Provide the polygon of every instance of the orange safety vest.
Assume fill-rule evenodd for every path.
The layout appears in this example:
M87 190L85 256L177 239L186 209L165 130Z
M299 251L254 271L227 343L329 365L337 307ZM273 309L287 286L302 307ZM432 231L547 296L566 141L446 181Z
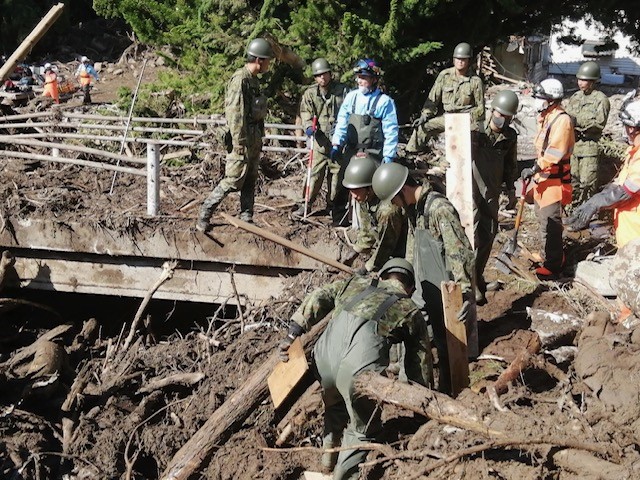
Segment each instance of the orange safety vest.
M633 197L614 209L614 224L616 235L617 247L621 248L632 240L640 237L640 146L631 146L627 152L627 157L619 174L614 182L623 186L627 191Z
M534 176L535 185L533 191L535 202L542 208L557 202L567 205L571 202L572 191L570 169L570 159L575 142L575 137L572 119L559 104L551 107L540 115L538 119L538 131L535 141L535 146L537 154L537 163L541 171Z
M43 96L47 96L53 98L55 102L59 102L59 93L58 86L57 75L54 71L50 71L45 74L45 83L44 87Z
M85 68L84 65L79 74L81 86L91 85L91 75L87 72L86 67Z

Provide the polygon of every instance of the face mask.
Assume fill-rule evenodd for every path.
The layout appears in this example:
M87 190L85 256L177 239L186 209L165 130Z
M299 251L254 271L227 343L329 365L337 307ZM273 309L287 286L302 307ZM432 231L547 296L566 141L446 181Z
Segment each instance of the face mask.
M360 93L365 94L366 94L370 92L370 89L367 87L363 86L359 86L358 89Z
M539 98L535 98L534 101L534 106L537 112L542 112L548 108L549 104L547 100Z
M499 130L501 130L508 126L511 120L504 117L502 117L492 116L491 120L494 126Z

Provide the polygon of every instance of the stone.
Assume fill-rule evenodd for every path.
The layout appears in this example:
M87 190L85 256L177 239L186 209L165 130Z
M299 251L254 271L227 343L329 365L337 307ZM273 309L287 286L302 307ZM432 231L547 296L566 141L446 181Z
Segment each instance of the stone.
M595 257L591 260L587 260L579 262L576 268L575 279L589 286L602 295L606 297L616 297L617 293L610 283L611 274L611 270L615 256L604 256L600 257Z

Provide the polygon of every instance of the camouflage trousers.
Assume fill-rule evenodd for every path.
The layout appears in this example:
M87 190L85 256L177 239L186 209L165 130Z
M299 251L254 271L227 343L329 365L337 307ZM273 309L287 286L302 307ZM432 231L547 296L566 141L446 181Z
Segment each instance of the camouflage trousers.
M556 273L560 272L564 263L564 257L562 233L563 233L562 216L562 206L560 202L556 202L541 208L537 202L535 204L535 212L540 225L540 237L544 251L544 260L543 265L552 272Z
M475 201L474 210L475 253L476 259L476 282L477 286L482 292L486 292L486 284L483 274L491 254L493 243L498 231L498 217L499 199L488 199L480 198Z
M628 243L617 252L611 271L611 278L610 283L617 292L619 301L629 308L635 317L640 318L640 263L637 258L640 258L640 239L635 239Z
M327 205L331 205L333 202L339 189L344 188L338 183L341 166L338 162L331 161L329 156L314 149L313 163L311 171L309 190L309 205L312 205L316 199L320 191L325 178L328 177L328 184ZM306 187L306 179L305 181L305 189Z
M261 143L256 143L246 149L243 155L238 154L233 151L227 154L225 166L225 176L204 201L200 210L199 221L208 222L214 212L227 195L232 192L240 191L240 217L245 220L252 219L255 197L255 186L258 176L261 147Z
M597 192L599 185L599 178L598 174L599 162L599 156L597 153L594 155L584 156L572 155L570 162L573 191L571 209L575 208L582 204L592 197Z
M425 123L419 126L414 130L410 139L406 147L406 153L417 153L424 152L426 149L428 140L431 138L436 136L445 131L445 125L444 116L442 115L430 119Z

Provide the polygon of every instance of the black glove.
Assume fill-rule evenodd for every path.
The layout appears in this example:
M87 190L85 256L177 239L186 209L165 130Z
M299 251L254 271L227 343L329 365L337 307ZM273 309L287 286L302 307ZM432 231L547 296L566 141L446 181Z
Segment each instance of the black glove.
M330 160L336 162L334 161L338 161L339 157L339 147L334 145L331 150L330 153Z
M515 209L517 202L517 198L515 192L515 190L508 190L507 192L508 202L506 206L505 207L506 210L511 210Z
M574 231L583 229L587 227L592 217L602 209L609 208L614 206L631 198L631 194L620 185L611 183L606 186L602 191L574 210L572 214L566 222L566 224L570 230Z
M534 166L530 168L524 168L521 173L520 177L522 181L526 181L530 179L537 173L541 170L539 166L535 163Z
M294 322L291 322L288 332L287 336L279 342L278 347L278 353L279 359L283 362L288 362L289 358L288 352L289 348L296 338L300 336L305 331L301 326Z

